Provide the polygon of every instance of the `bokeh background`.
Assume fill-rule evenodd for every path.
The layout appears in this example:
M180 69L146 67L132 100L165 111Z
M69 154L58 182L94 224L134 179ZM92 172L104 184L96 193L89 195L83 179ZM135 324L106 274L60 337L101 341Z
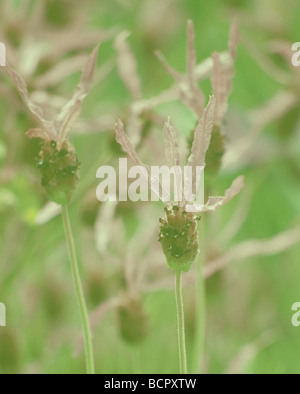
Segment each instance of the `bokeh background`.
M172 289L173 279L157 240L159 220L163 213L161 204L101 204L96 199L96 170L101 165L117 166L118 158L124 155L114 140L114 119L119 116L125 120L133 101L118 73L115 39L122 31L130 31L128 41L135 56L145 98L154 97L172 85L172 78L166 73L154 53L159 48L176 70L184 71L185 64L187 19L195 22L198 63L209 58L214 51L226 52L230 25L234 16L239 18L242 37L235 69L234 85L225 126L227 146L222 170L211 186L213 194L222 193L236 175L245 174L246 186L242 193L222 211L207 216L200 234L207 275L207 336L203 371L209 373L263 373L276 374L299 373L300 330L291 325L292 305L300 299L300 227L299 223L300 139L300 70L291 65L291 44L300 41L300 3L296 0L218 0L212 1L162 0L68 0L0 0L0 40L7 45L7 60L25 79L33 99L43 105L49 115L61 107L76 86L85 59L97 43L101 42L95 85L85 102L82 115L71 137L81 162L81 181L71 206L72 220L86 296L93 323L97 373L178 373L175 303ZM84 361L81 345L79 316L60 216L55 206L49 205L40 184L40 175L36 165L40 142L26 139L25 132L36 125L5 73L0 69L0 301L7 306L7 328L0 327L0 373L83 373ZM196 124L193 114L176 99L159 106L153 111L158 118L170 116L183 138L188 138ZM195 271L185 277L186 328L190 364L195 332ZM151 119L143 120L143 137L139 149L144 158L161 157L162 131ZM211 92L211 84L208 78L200 83L207 97Z

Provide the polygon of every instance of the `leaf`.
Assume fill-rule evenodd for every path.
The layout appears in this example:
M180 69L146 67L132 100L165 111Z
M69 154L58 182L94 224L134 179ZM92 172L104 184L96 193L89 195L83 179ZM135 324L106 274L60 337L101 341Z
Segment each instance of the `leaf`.
M290 230L277 234L271 238L263 240L259 239L248 240L234 246L225 253L217 257L208 263L204 271L204 277L208 278L210 277L224 268L229 264L235 261L241 262L243 260L259 256L272 256L284 252L295 245L299 245L300 239L300 227L296 227Z
M241 40L240 32L237 18L235 18L232 23L230 32L229 43L229 52L232 59L235 59L237 56L237 48Z
M221 62L219 54L215 52L212 56L213 61L213 65L212 82L213 92L216 98L215 123L219 126L228 108L227 99L229 92L228 82L225 75L225 68Z
M174 167L175 170L176 184L178 196L182 196L182 172L180 166L181 162L179 145L177 139L176 132L169 119L166 123L164 129L165 136L166 152L166 156L168 163L170 167Z
M213 89L213 93L216 98L216 103L215 122L219 127L227 111L228 107L228 99L232 89L232 80L234 76L234 64L237 54L237 47L239 43L240 39L238 24L236 20L232 24L229 41L229 47L230 61L226 64L222 62L219 54L215 52L212 56L213 62L212 83Z
M42 129L30 129L26 134L26 136L30 138L30 139L39 138L45 141L50 141L49 136L49 135L46 130Z
M168 73L174 78L178 85L178 93L181 100L187 107L191 109L197 118L201 117L203 113L203 109L205 101L204 94L200 89L198 83L198 76L196 72L196 67L197 63L195 45L195 34L194 25L191 19L188 23L187 36L187 52L186 71L183 75L178 72L171 67L168 63L164 57L159 51L155 53Z
M244 187L245 185L244 180L244 176L241 176L236 179L233 182L229 189L226 190L224 197L210 197L206 205L203 207L202 212L213 211L215 211L227 204L235 197L239 194Z
M144 164L142 162L138 156L124 129L124 125L120 119L117 119L115 127L116 135L116 139L117 141L123 149L130 157L136 166L141 166L146 169L148 174L147 179L153 192L156 194L159 199L161 199L160 190L166 195L168 194L161 185L160 180L155 177L148 176L151 175L150 168Z
M35 133L32 129L28 134L30 138L42 138L48 140L56 140L56 133L52 122L46 120L43 114L43 110L30 99L26 83L22 77L15 71L7 65L5 67L7 72L17 89L23 100L27 106L30 111L38 121L42 127L42 129L37 129L40 131L35 130Z
M131 158L136 166L144 166L142 167L148 168L141 161L136 152L127 135L125 132L123 122L119 119L117 119L115 127L116 135L116 139L123 149Z
M79 72L85 64L86 60L86 56L82 54L76 55L66 59L55 65L49 70L42 74L43 75L35 77L35 85L38 86L39 90L43 90L56 85L62 82L66 78L73 73Z
M192 84L181 84L180 89L180 97L182 101L195 115L198 120L202 115L205 101L205 99L204 95L202 92L199 88L196 78Z
M187 74L190 84L193 84L195 80L195 69L197 62L195 46L195 31L193 22L190 19L188 22L188 41L187 62Z
M130 47L126 41L129 36L129 32L124 32L119 34L115 42L115 48L118 53L118 66L119 74L125 85L132 96L133 100L137 101L142 98L141 83L137 71L137 66L135 58L132 52Z
M194 168L198 166L205 166L205 156L210 144L212 132L214 125L214 114L216 101L213 95L211 98L195 131L194 139L192 147L191 156L189 157L188 164Z
M174 81L181 82L182 80L182 75L170 66L164 56L160 51L156 51L155 53L157 57L167 72L168 73L176 80Z
M81 109L82 100L78 99L77 100L73 102L69 107L68 103L66 108L65 106L65 111L62 115L61 123L57 124L56 124L58 128L58 148L59 148L63 145L63 141L65 140L68 133L73 125L80 115Z
M175 130L171 123L170 118L166 123L164 129L165 135L166 153L166 157L168 161L171 166L180 166L181 158L180 160L180 155L179 146Z
M43 116L43 112L41 108L30 100L28 91L26 83L22 77L16 72L7 65L6 69L9 75L17 89L18 89L19 93L31 112L40 122L42 124L45 120Z
M191 204L186 206L186 212L197 213L217 211L220 208L229 203L234 197L238 195L245 185L244 182L244 176L241 176L235 179L230 188L226 190L224 197L210 197L208 201L205 205Z
M80 82L72 98L65 106L62 110L60 114L55 118L54 123L58 130L58 146L61 146L71 128L80 115L81 107L83 101L87 95L91 87L96 67L97 60L99 48L99 44L93 51L89 57L83 70Z

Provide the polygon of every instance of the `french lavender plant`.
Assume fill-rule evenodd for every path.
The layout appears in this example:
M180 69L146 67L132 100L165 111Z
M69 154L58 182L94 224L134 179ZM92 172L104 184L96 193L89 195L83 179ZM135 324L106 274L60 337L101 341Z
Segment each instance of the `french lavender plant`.
M35 104L30 98L26 84L20 75L8 66L5 67L9 75L27 106L30 111L39 123L39 128L32 129L26 134L30 138L38 138L41 142L41 149L38 159L38 166L40 170L42 179L42 185L47 195L48 199L62 206L62 214L74 282L75 287L80 309L85 343L86 366L88 374L95 374L94 358L91 333L88 313L79 271L75 245L70 222L68 207L71 201L79 179L79 174L80 164L73 146L68 137L69 132L80 114L82 102L89 92L93 79L96 67L99 45L94 50L88 59L82 73L81 80L72 98L52 121L47 120L44 116L42 108Z
M206 178L205 191L210 194L212 182L219 172L221 168L226 146L226 137L224 132L223 123L228 107L228 99L232 89L232 81L235 73L234 66L237 55L237 49L240 39L239 29L237 20L235 19L232 24L230 31L227 53L221 54L214 52L209 62L211 65L211 81L215 103L214 115L210 127L212 127L210 142L205 158L206 166L205 174ZM179 98L199 120L205 112L204 105L205 101L205 97L199 86L199 71L203 72L202 68L197 65L195 41L195 29L192 21L189 21L187 32L187 62L186 71L183 75L171 67L167 62L163 55L158 52L157 55L167 72L174 78L179 94ZM198 277L197 284L197 310L193 364L193 372L198 373L202 359L205 337L205 285L203 271L203 263L205 252L205 224L203 219L201 225L200 248L202 252L197 264ZM193 133L190 145L195 137L194 132Z
M175 80L174 86L166 93L154 101L151 105L177 98L192 111L198 121L191 140L191 152L187 164L193 168L193 177L191 181L195 191L196 182L195 175L197 167L206 167L208 182L217 175L222 165L222 158L225 151L225 138L222 125L228 106L228 98L232 88L232 79L234 75L234 64L237 54L237 46L239 42L239 33L237 21L233 23L230 34L228 52L223 54L214 53L207 63L207 68L211 68L211 72L197 65L195 42L195 34L193 22L188 21L188 34L187 63L186 72L182 74L172 68L161 53L157 52L158 57L166 70ZM181 373L187 373L187 364L184 327L184 314L182 294L182 273L190 270L199 255L199 245L204 243L204 225L199 238L198 223L200 219L199 214L216 210L226 204L241 191L244 185L244 177L238 177L226 192L224 197L210 197L206 205L196 207L197 215L187 212L186 201L181 203L169 202L165 208L166 216L160 219L160 228L159 239L169 267L176 272L176 294L178 321L178 335ZM194 348L193 370L198 371L204 341L205 311L205 302L202 258L199 258L198 269L196 334ZM117 140L123 148L131 157L134 163L139 166L144 166L135 151L136 141L136 133L132 133L132 123L129 118L128 131L129 138L125 133L123 123L119 119L116 124ZM176 133L170 121L165 124L166 156L170 166L177 167L182 164L179 146ZM205 109L205 96L199 87L199 79L212 73L212 79L213 96ZM122 54L126 48L127 58L127 64L131 64L131 74L135 75L135 64L128 49L124 46L120 52L120 59L126 60ZM132 78L129 91L136 92L136 78ZM147 104L146 100L136 104L135 108L145 108ZM177 186L183 180L177 179Z
M188 213L187 202L168 201L165 208L166 216L160 219L160 224L159 239L168 265L171 270L175 271L176 277L176 296L178 323L178 338L180 361L180 370L182 374L188 374L187 363L185 336L184 311L182 289L182 274L189 271L193 265L199 253L198 236L198 229L199 214ZM196 170L197 167L205 167L205 156L210 144L214 123L215 106L216 102L212 96L199 122L194 135L194 139L190 155L188 161L189 166ZM197 213L215 211L229 202L240 192L244 185L244 178L240 177L235 180L231 186L226 192L224 197L210 197L207 203L201 207L197 206ZM166 158L171 165L179 167L181 164L181 158L179 146L175 130L169 120L164 127L166 146ZM122 146L123 150L131 157L135 165L144 167L150 178L149 167L143 164L125 132L123 123L119 120L116 121L116 135L118 143ZM195 170L192 182L196 183ZM181 183L177 178L177 185ZM153 191L157 194L157 189Z

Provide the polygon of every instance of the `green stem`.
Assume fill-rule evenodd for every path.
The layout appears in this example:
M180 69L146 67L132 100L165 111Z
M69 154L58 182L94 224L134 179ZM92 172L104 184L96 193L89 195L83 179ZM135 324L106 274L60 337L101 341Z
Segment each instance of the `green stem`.
M74 240L71 227L69 215L69 211L68 206L62 206L62 214L65 231L68 247L74 283L79 304L81 314L84 337L85 345L85 351L87 371L88 374L95 374L94 358L93 351L91 330L90 329L89 317L83 291L80 275L77 258Z
M187 363L186 348L185 331L184 312L184 308L182 290L182 272L177 270L176 275L176 287L175 285L176 293L177 314L178 324L178 339L179 349L180 371L181 374L187 374Z
M204 246L205 222L203 216L202 218L200 229L200 254L197 263L197 273L196 296L196 320L195 333L194 348L193 365L193 369L192 373L197 374L201 373L203 365L204 351L205 347L206 325L206 289L205 282L203 274L204 258L205 255Z
M133 368L133 373L136 374L141 375L142 373L141 358L140 349L138 348L133 348L132 354Z

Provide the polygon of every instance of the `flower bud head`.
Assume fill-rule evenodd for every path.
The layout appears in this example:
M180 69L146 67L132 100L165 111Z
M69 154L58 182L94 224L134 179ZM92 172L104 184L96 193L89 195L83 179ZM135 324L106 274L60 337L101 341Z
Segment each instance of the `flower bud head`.
M67 205L71 200L79 178L79 170L80 164L75 153L73 146L67 141L65 141L61 149L57 150L57 145L55 141L47 142L49 141L43 141L42 149L39 155L39 161L38 166L42 175L42 185L45 190L49 200L61 205Z
M159 241L161 244L169 266L171 270L188 272L191 268L196 259L199 252L198 238L197 223L199 219L192 214L185 212L177 206L175 206L171 209L166 208L166 218L160 220L161 224L160 228Z
M148 318L143 304L141 300L135 297L134 298L130 297L118 308L118 315L120 327L121 335L123 339L127 342L131 344L137 344L142 342L146 338L148 334L149 328Z

